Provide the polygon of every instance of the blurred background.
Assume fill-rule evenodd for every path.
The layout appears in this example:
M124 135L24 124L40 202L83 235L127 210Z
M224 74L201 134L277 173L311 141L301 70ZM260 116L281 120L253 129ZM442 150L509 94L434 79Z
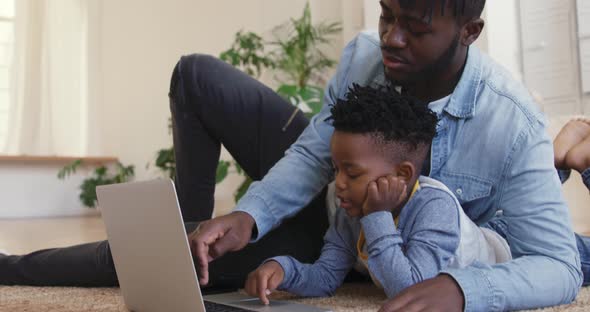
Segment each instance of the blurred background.
M38 218L72 216L97 216L100 212L86 207L80 195L89 177L96 177L96 168L105 165L117 179L118 162L125 168L133 167L133 176L118 175L120 179L144 180L169 175L156 166L160 150L172 147L172 138L168 128L170 114L168 96L169 81L174 65L183 54L202 53L218 56L232 47L238 31L257 33L264 41L272 41L277 26L301 17L308 3L312 23L338 23L340 31L329 36L329 43L322 46L322 53L336 62L344 45L362 30L376 30L380 8L378 0L248 0L244 1L208 0L0 0L0 198L0 219ZM489 0L484 13L486 28L476 45L505 67L529 88L550 121L552 136L572 116L590 113L590 1L583 0ZM565 187L576 230L590 232L590 210L587 192L577 176ZM243 177L234 165L222 168L223 178L216 192L216 214L226 213L233 205L235 192L242 185ZM263 70L260 79L275 89L280 85L275 74ZM334 73L334 67L323 69L315 84L319 85ZM222 158L230 162L231 157L224 151ZM61 169L64 179L56 177ZM79 158L82 163L72 165Z

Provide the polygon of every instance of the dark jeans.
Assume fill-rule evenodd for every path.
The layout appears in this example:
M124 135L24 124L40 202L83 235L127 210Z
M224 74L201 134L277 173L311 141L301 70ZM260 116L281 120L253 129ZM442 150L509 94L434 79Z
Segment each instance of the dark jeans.
M575 233L577 246L580 254L581 268L583 275L583 286L586 286L590 285L590 237L580 235Z
M173 72L170 89L170 107L173 119L173 133L177 170L176 187L187 232L191 232L199 222L211 218L214 203L215 175L222 143L249 176L256 180L261 179L298 137L309 122L300 111L284 130L295 108L270 89L243 73L215 58L203 55L192 55L181 58ZM323 242L323 235L328 226L324 191L299 213L271 232L255 244L250 244L241 251L230 253L212 262L209 267L211 287L242 287L248 273L256 268L263 260L276 255L290 255L304 262L313 262L319 255ZM104 241L70 247L44 250L21 256L0 257L0 285L108 286L117 285L117 278L108 242Z

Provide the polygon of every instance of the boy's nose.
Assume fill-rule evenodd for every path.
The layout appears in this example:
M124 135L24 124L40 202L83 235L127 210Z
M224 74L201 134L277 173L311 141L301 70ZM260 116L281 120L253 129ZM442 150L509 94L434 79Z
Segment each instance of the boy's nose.
M342 175L337 175L335 179L335 186L337 191L343 191L346 187L345 179L340 176Z

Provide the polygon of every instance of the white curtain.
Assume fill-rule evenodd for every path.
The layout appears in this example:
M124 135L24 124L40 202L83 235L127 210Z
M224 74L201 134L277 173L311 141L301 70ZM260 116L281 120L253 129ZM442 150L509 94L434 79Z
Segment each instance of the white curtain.
M88 0L17 0L15 10L15 48L13 68L11 105L9 110L8 135L4 153L16 155L56 155L81 156L87 153L88 139L88 54Z

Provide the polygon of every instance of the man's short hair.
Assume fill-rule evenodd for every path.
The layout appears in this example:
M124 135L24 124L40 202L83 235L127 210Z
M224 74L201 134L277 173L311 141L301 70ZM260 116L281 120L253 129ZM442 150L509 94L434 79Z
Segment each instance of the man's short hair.
M414 8L418 1L423 1L427 2L425 15L432 16L436 9L440 9L441 16L447 14L447 8L450 7L454 16L466 18L476 18L480 17L485 6L486 0L399 0L400 6L405 9L409 9Z

